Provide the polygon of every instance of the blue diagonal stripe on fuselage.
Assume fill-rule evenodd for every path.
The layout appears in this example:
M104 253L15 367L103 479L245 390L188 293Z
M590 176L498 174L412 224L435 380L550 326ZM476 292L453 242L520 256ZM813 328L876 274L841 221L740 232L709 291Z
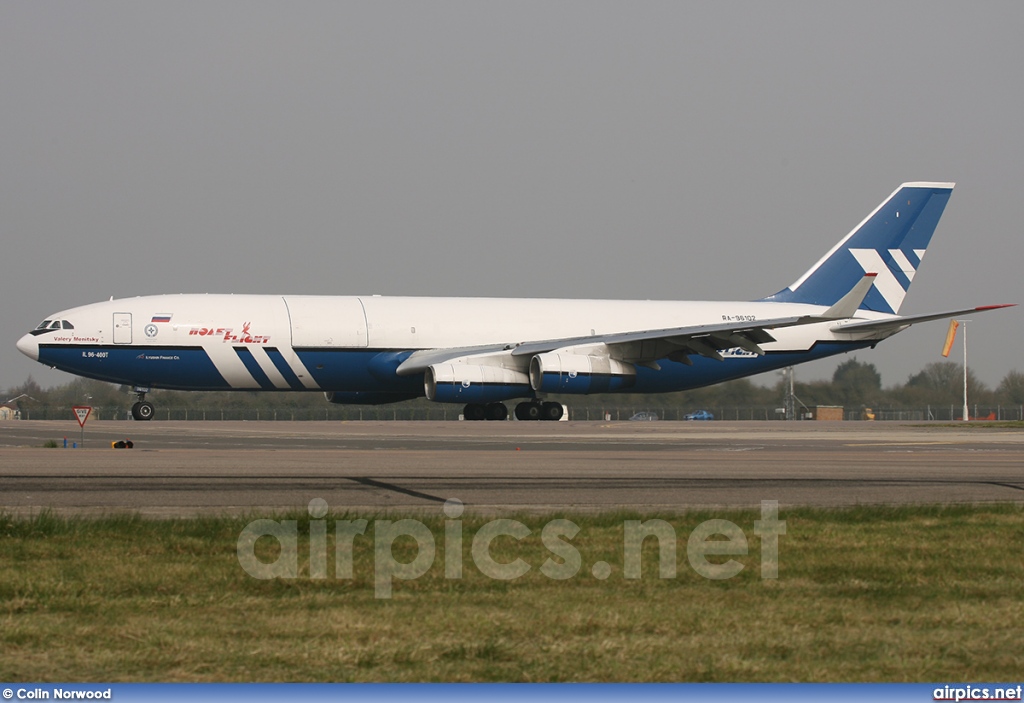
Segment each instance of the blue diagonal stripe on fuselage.
M264 350L274 365L289 385L294 390L307 390L299 379L277 347L268 347Z
M259 365L248 348L244 347L234 347L235 352L246 368L263 390L277 390L276 387Z

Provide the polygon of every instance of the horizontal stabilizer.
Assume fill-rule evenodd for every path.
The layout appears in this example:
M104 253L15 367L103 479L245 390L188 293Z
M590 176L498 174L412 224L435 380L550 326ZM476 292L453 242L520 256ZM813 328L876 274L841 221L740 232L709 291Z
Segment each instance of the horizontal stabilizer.
M962 315L982 312L1016 306L1015 304L982 306L973 308L929 314L889 318L881 320L858 322L837 325L832 327L832 332L848 332L867 333L882 332L892 330L900 330L918 323L950 318Z

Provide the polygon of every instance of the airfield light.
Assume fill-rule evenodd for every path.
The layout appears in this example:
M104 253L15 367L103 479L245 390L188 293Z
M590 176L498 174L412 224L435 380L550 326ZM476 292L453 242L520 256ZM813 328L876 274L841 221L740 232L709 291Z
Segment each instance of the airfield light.
M963 345L964 361L963 365L964 369L963 390L963 421L969 421L968 398L968 373L967 350L967 324L971 320L962 320L958 321L963 325Z

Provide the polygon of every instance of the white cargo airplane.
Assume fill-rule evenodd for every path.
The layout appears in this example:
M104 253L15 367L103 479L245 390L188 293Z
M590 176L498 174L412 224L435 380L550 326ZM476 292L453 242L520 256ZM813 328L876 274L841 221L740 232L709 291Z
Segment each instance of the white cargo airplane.
M155 407L144 399L149 389L216 390L322 391L333 404L379 404L426 396L430 401L465 404L465 419L506 420L506 399L527 398L514 409L518 420L560 420L562 404L541 401L545 394L646 393L692 389L875 345L915 323L1001 307L994 306L903 317L897 315L951 193L953 183L904 183L792 285L762 300L727 302L453 298L337 297L274 295L156 295L95 303L55 313L16 343L20 351L43 364L85 377L131 386L139 398L131 410L136 420L152 419Z

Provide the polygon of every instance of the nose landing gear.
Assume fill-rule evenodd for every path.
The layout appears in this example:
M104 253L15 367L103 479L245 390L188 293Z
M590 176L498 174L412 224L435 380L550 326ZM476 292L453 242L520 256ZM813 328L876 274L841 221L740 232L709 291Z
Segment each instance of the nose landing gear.
M139 400L131 407L131 412L133 420L138 421L148 421L152 419L155 413L155 406L151 403L145 400L145 396L149 389L143 389L135 388L135 392Z

